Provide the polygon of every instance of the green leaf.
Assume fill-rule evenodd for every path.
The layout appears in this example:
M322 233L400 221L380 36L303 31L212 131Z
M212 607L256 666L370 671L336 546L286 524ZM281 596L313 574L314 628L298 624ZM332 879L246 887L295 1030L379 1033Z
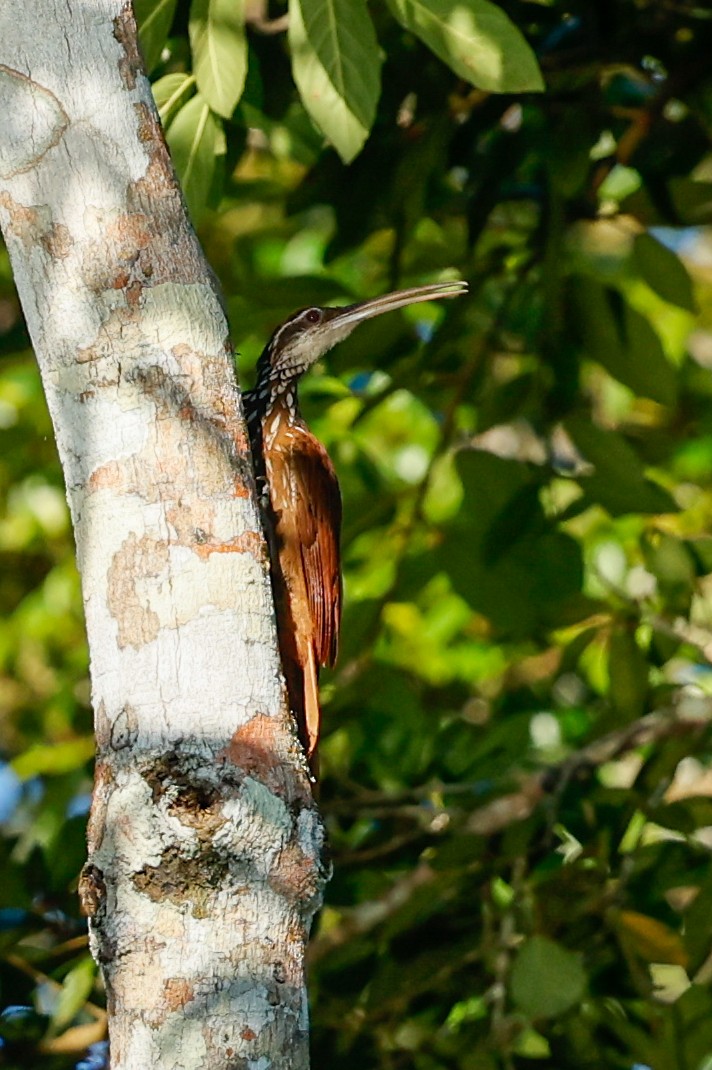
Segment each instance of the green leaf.
M184 97L191 90L195 83L195 77L181 72L169 74L155 82L152 86L153 96L165 130L179 110Z
M363 0L290 0L289 38L294 78L304 104L312 119L334 146L344 162L350 162L362 148L373 123L380 91L380 71L381 59L374 29Z
M534 936L523 945L517 956L512 970L510 982L512 998L522 1011L533 1018L541 1018L558 1016L577 1004L585 993L587 979L579 957L556 943L542 936Z
M675 369L666 356L659 336L649 320L629 304L625 302L623 325L623 347L618 357L619 378L623 381L622 374L626 374L629 384L639 384L637 391L665 405L674 405L677 399L677 379Z
M134 0L134 11L139 30L139 41L144 58L147 74L155 67L159 60L170 30L178 0Z
M634 257L641 275L647 284L665 301L692 312L697 310L691 279L686 267L677 255L648 233L637 235L634 244Z
M646 478L640 460L634 450L621 435L595 426L591 421L581 416L569 418L565 423L566 428L583 456L595 467L595 474L588 476L580 476L579 481L589 498L598 502L614 516L633 512L648 513L676 512L678 506L664 489Z
M610 640L608 665L610 682L609 691L611 701L617 712L627 720L635 720L644 714L648 687L648 666L647 661L631 631L626 628L613 632Z
M480 88L491 92L510 93L543 91L544 85L534 53L519 30L499 7L486 0L387 0L396 19L408 30L417 36L458 75Z
M615 378L639 395L649 397L663 405L673 405L676 399L677 385L675 370L666 357L658 335L645 318L626 303L619 293L588 278L574 281L576 303L581 315L582 325L581 333L587 352Z
M673 535L659 532L641 541L644 555L646 568L656 577L659 591L665 600L667 609L678 614L688 614L695 587L696 573L695 561L685 543Z
M443 545L430 557L449 576L454 589L474 608L491 619L498 628L515 635L527 635L548 626L569 622L569 613L581 591L582 567L580 547L573 538L552 528L544 515L538 496L538 482L525 465L479 450L466 450L458 454L456 464L463 487L463 501L459 513L448 528Z
M52 1017L52 1025L57 1032L68 1026L85 1004L92 990L96 971L96 966L92 959L88 956L73 967L64 979Z
M231 117L243 91L247 72L247 45L245 33L243 0L192 0L189 27L191 47L193 55L193 67L199 90L213 111L224 118Z
M209 105L200 94L196 94L179 112L167 132L167 140L173 160L193 222L197 224L204 213L216 170L216 158L224 149L224 136L220 122L210 109Z
M17 776L24 780L29 779L40 774L58 775L72 771L81 767L93 756L95 748L93 737L80 737L75 739L51 744L36 743L12 761L12 766Z

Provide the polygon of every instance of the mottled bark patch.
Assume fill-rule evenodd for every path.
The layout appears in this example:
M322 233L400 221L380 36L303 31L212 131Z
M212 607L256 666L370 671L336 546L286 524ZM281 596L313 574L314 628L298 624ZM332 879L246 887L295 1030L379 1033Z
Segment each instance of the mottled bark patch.
M321 893L321 883L318 868L314 863L314 858L306 856L297 843L290 843L281 852L269 880L270 887L301 909Z
M54 259L65 259L70 253L74 244L69 229L63 224L54 223L49 228L41 237L40 240L47 251Z
M191 546L204 543L210 540L212 528L215 520L215 506L209 502L199 501L181 502L169 505L166 511L166 519L174 530L180 545Z
M167 545L146 535L139 538L132 532L114 555L108 572L107 599L108 608L118 627L117 643L120 648L131 646L138 648L156 639L160 628L160 616L149 606L147 597L140 589L141 581L149 579L155 580L166 571L169 563L169 549Z
M189 905L193 916L197 918L209 917L213 898L224 886L230 871L230 861L223 853L208 847L191 857L184 856L177 847L169 846L163 853L157 866L147 865L132 875L132 881L137 891L148 896L153 901L159 903L169 901L177 905Z
M216 784L213 769L206 774L196 761L187 761L184 756L175 751L171 751L142 768L141 773L151 790L154 804L158 804L162 799L166 799L168 811L186 826L196 829L204 840L225 823L226 819L222 811L223 798Z
M113 21L113 34L122 49L122 55L119 61L119 69L122 82L129 91L135 88L137 75L142 71L142 63L138 45L138 31L134 20L131 0L127 0L119 14Z
M47 216L48 210L37 206L25 206L18 202L6 191L1 191L0 196L0 207L6 211L8 219L3 228L6 234L22 242L27 250L37 243L46 232L50 225Z

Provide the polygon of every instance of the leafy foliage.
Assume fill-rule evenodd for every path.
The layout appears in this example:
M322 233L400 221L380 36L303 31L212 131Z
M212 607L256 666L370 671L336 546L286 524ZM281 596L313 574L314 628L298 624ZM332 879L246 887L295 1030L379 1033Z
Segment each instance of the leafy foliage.
M292 2L287 37L283 5L245 4L246 38L236 24L241 4L140 0L136 5L157 100L191 211L226 294L244 382L273 326L300 305L346 301L441 276L468 278L471 297L437 307L423 306L365 324L304 382L301 407L335 460L344 493L346 606L340 660L324 684L323 802L336 870L311 948L314 1065L405 1070L510 1070L531 1065L705 1070L712 1060L710 788L712 421L711 287L701 226L710 221L711 24L702 5L623 0L614 3L391 0L386 4ZM51 431L5 259L0 262L0 423L6 443L0 468L0 748L0 841L1 1034L6 1066L65 1067L102 1036L101 997L74 902L88 792L91 731L78 584ZM83 1064L97 1066L104 1054L94 1046Z

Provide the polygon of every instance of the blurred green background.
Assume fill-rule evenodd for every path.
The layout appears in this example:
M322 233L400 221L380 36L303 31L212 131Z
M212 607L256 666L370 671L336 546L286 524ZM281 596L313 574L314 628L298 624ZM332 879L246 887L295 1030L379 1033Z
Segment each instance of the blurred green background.
M302 411L336 463L344 496L345 610L339 663L323 680L322 803L336 866L310 950L314 1066L353 1070L523 1070L527 1067L712 1070L712 672L712 238L712 14L708 6L682 0L583 0L489 4L481 0L293 0L288 40L282 4L248 3L246 38L234 3L209 0L138 0L144 51L193 220L222 283L244 384L271 330L300 305L348 302L401 286L463 276L472 286L468 299L417 308L366 323L303 382ZM93 745L81 600L61 476L40 384L4 251L0 257L0 867L0 1065L41 1070L102 1065L103 999L77 909L76 881L83 858ZM324 12L334 14L339 32L324 39Z

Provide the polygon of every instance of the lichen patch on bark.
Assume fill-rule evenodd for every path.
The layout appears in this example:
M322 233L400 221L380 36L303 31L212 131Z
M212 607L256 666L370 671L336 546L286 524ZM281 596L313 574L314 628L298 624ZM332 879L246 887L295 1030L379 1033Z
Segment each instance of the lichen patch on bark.
M195 919L209 916L211 902L223 886L230 866L230 860L221 852L208 848L199 851L192 857L185 857L175 845L165 849L158 865L146 865L131 877L136 890L146 895L154 902L161 903L165 901L188 906Z

